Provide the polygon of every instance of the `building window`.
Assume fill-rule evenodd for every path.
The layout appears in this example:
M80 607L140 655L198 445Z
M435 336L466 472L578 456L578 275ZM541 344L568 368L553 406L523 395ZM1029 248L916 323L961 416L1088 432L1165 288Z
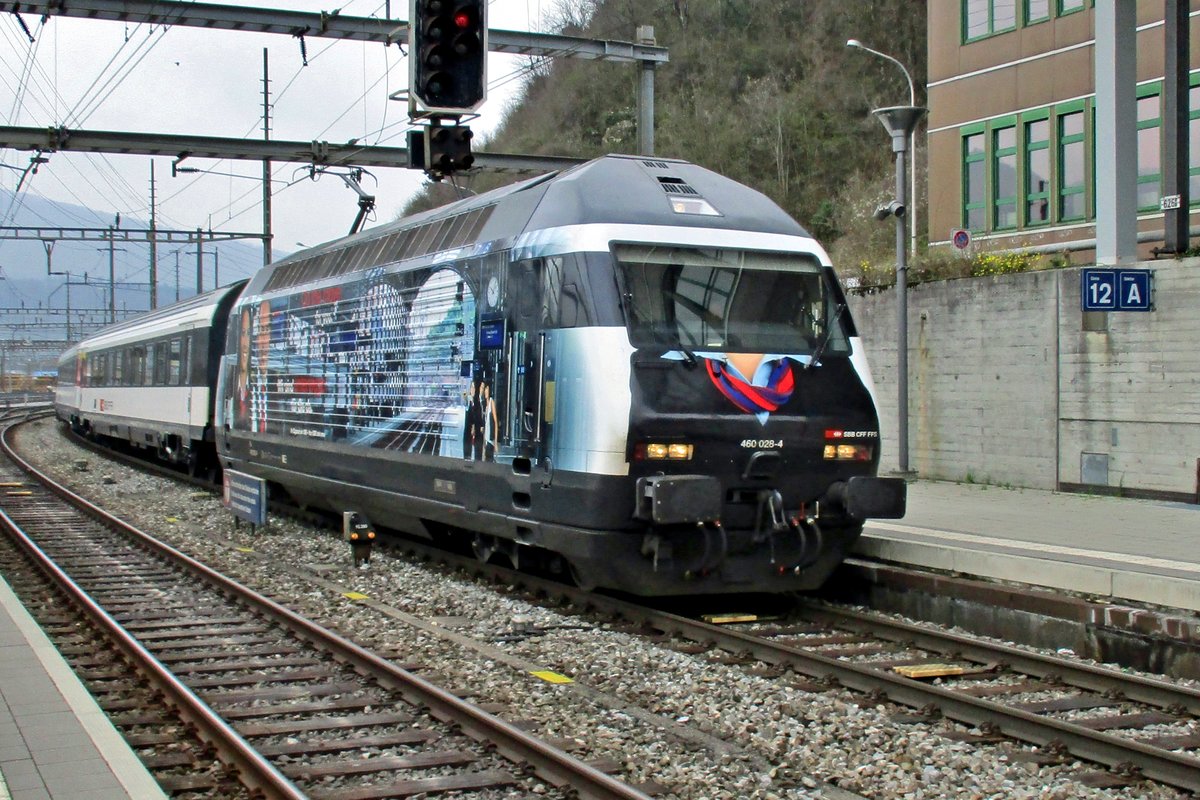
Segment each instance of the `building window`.
M1024 0L1024 20L1026 25L1047 21L1050 16L1050 0Z
M1189 180L1188 186L1189 196L1189 204L1193 206L1200 205L1200 86L1190 86L1189 93Z
M993 229L1009 229L1017 227L1017 169L1018 165L1016 133L1015 124L992 129Z
M1031 226L1049 223L1051 216L1050 206L1051 188L1050 126L1048 118L1024 122L1024 140L1025 144L1024 175L1025 223Z
M1058 12L1060 16L1083 10L1086 5L1086 0L1058 0Z
M986 179L985 134L981 132L963 135L963 226L972 231L984 231L986 223Z
M1058 216L1060 221L1072 221L1085 219L1086 214L1086 164L1084 114L1082 110L1058 115L1058 132L1059 142L1058 149L1059 165Z
M1017 17L1016 8L1018 0L963 0L962 6L963 18L963 41L967 42L1011 30L1016 29Z
M1156 86L1151 94L1146 94L1137 98L1137 207L1139 211L1157 210L1161 194L1161 126L1160 98Z

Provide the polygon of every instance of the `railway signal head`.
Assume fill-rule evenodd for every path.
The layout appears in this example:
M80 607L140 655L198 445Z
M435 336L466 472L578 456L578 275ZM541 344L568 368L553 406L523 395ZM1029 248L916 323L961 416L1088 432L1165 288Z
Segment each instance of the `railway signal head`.
M409 29L410 41L410 110L434 114L460 114L475 111L484 101L486 94L486 61L487 53L486 0L411 0Z
M473 134L470 128L464 125L444 126L434 124L426 131L425 140L426 147L424 169L437 179L453 172L469 169L475 160L471 150L471 141Z

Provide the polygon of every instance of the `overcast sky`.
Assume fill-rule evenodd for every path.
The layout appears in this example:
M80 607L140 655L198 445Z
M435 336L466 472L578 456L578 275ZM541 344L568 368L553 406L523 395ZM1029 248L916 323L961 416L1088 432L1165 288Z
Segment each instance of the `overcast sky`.
M43 24L37 16L23 16L36 40L32 45L14 15L5 13L0 24L0 108L5 125L262 138L262 49L269 50L273 139L347 141L404 147L408 104L386 98L407 86L408 62L396 46L307 38L308 67L303 67L299 40L286 36L51 18ZM257 232L262 228L261 163L188 159L183 166L248 177L209 174L172 177L170 158L155 158L159 227ZM148 219L151 157L54 153L23 189L51 200L94 208L128 218ZM311 181L304 165L275 163L274 170L273 228L277 253L317 244L346 234L357 212L357 195L333 174ZM473 129L485 138L501 119L529 59L493 54L489 56L489 96ZM419 171L374 169L362 179L365 190L377 196L378 206L367 227L392 220L425 179ZM558 0L491 0L489 27L514 30L547 31ZM348 0L340 11L351 16L384 17L385 5L377 0ZM257 0L252 6L308 11L333 10L328 2ZM234 263L221 256L222 283L250 274L259 263ZM0 163L24 169L31 153L0 149ZM15 190L20 171L0 168L0 186ZM391 17L407 19L408 0L392 0ZM5 224L10 224L10 209L0 208Z

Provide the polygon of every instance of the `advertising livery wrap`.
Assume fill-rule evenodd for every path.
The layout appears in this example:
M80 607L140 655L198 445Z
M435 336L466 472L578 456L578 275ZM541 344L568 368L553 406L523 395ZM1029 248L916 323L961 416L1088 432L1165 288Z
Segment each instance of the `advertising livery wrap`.
M374 526L470 546L480 559L536 560L582 583L644 594L795 590L817 587L836 566L868 517L903 514L903 482L876 477L880 440L870 375L842 291L826 254L805 231L762 194L681 161L613 156L504 188L290 256L255 275L229 308L215 394L215 449L224 467L265 480L300 503L367 520Z

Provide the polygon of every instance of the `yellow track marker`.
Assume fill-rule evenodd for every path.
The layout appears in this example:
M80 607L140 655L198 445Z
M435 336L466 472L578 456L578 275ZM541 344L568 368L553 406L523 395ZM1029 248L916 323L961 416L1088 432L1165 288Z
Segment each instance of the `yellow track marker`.
M725 624L755 622L759 620L758 614L708 614L702 615L702 619L710 624Z
M353 591L343 593L343 596L350 600L359 601L369 599L368 595Z
M243 547L235 547L236 551L244 553L252 553L256 552L251 548Z
M10 491L5 493L8 496L32 496L34 492L30 491Z
M932 678L948 676L961 675L967 671L965 667L946 664L923 664L921 665L898 666L892 667L895 672L911 679Z
M23 486L23 482L0 482L0 488L17 488Z
M563 684L574 683L573 679L555 672L546 670L540 671L531 671L531 674L549 683L556 684Z

